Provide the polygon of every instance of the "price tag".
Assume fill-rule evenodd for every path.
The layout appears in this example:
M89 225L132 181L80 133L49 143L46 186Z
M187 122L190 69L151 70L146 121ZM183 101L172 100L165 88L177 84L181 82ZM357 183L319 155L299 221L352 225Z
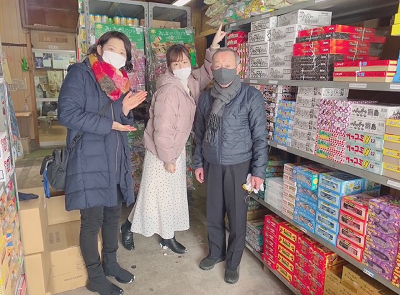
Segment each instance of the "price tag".
M278 83L278 81L276 80L269 80L269 84L273 85L277 85Z
M389 180L387 182L388 185L398 188L400 188L400 183L395 181Z
M261 18L269 18L270 17L270 13L269 13L262 15Z
M252 84L256 84L259 82L256 80L250 80L250 83Z
M287 147L282 145L277 145L277 148L282 150L287 151Z
M367 84L361 83L350 83L349 86L349 88L358 89L365 89L367 88Z
M305 228L301 227L300 226L300 230L307 234L307 230Z
M390 87L391 90L400 90L400 83L398 84L391 84Z
M231 28L236 26L238 24L235 23L234 23L230 24L230 26Z
M364 267L363 272L372 278L376 277L374 276L376 275L369 270L365 268Z

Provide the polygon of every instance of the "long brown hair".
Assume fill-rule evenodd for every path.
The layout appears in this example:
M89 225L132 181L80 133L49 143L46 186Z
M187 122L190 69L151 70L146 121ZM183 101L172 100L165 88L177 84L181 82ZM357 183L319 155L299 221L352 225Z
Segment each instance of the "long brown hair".
M168 50L166 55L167 61L167 65L169 69L171 65L174 62L180 61L183 57L184 56L186 56L189 60L190 62L191 58L188 50L184 45L178 44L173 44Z

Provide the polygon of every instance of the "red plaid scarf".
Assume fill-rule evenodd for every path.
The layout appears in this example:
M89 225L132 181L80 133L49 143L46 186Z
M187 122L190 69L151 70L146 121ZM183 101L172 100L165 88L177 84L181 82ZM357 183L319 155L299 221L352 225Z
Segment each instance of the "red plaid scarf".
M105 62L95 54L89 55L89 61L97 81L99 83L100 87L107 95L111 100L115 101L119 99L121 95L129 92L130 88L129 79L125 71L121 70L123 76L118 75L115 68L111 65Z

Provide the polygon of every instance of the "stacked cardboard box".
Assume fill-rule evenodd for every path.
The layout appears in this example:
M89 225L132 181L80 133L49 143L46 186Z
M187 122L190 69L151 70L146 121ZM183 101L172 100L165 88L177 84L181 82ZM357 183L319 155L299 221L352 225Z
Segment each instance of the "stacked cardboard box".
M364 82L392 82L396 71L397 64L397 60L379 60L377 61L368 61L346 62L335 63L334 70L333 81Z
M276 143L288 146L292 146L292 136L294 125L294 118L296 102L294 101L281 100L277 105L277 111L275 120L274 131L274 140Z
M387 33L372 29L339 25L333 25L314 29L306 30L299 32L293 52L291 78L294 80L305 80L328 81L333 80L334 62L342 62L364 60L378 60L382 52L383 45L386 40L384 36Z
M263 261L272 269L276 269L276 265L277 261L278 251L281 251L283 246L279 245L278 239L279 233L279 226L282 224L286 224L288 223L276 215L272 214L273 215L266 215L264 225L264 250L262 256Z
M400 180L400 126L400 120L399 118L400 112L396 112L386 120L386 124L384 137L383 150L383 175L395 179Z

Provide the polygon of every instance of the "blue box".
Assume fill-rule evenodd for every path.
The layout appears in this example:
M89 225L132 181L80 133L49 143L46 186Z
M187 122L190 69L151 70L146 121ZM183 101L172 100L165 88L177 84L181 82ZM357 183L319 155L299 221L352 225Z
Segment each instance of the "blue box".
M337 238L338 234L331 231L322 225L318 223L316 223L315 234L336 247Z
M318 189L318 199L319 199L328 203L338 208L340 208L341 196L324 188L321 185Z
M324 188L336 193L342 196L361 193L364 189L365 183L365 179L343 172L336 171L338 172L334 172L322 173L319 176L319 185Z
M297 210L302 213L302 214L314 219L315 221L317 209L317 204L313 202L309 202L307 199L303 198L300 196L296 196L295 206L295 210Z
M365 179L364 191L374 191L379 189L380 191L381 187L381 184L375 182L371 180Z
M332 232L337 233L339 232L339 223L338 221L333 219L327 215L317 210L316 218L316 222L322 225Z
M303 198L307 200L307 201L311 203L315 203L317 206L318 198L318 193L315 191L311 191L307 189L302 187L303 186L297 186L297 192L296 197L298 196Z
M321 200L319 200L318 203L318 211L334 219L334 220L338 220L339 218L339 216L340 208L336 208L336 207L328 203Z
M308 231L312 233L316 232L315 231L315 225L316 227L315 218L314 220L303 214L296 209L295 208L293 215L293 220L302 227Z
M312 191L316 191L318 189L319 173L328 171L326 170L328 169L315 165L312 165L308 166L296 166L293 171L294 179L296 180L297 184L301 186L306 189L308 189Z

